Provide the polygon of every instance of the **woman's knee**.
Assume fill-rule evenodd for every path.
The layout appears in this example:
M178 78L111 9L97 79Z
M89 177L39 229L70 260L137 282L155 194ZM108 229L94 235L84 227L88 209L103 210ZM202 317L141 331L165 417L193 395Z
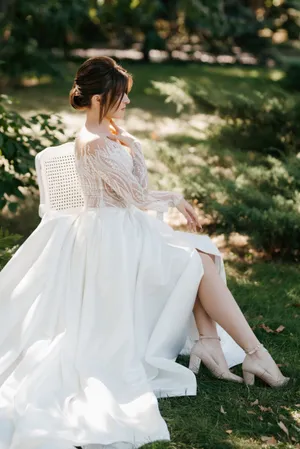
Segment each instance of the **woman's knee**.
M215 268L215 264L214 261L211 256L207 254L200 251L198 251L199 254L202 260L202 262L205 270L206 269L211 268Z
M207 261L206 260L210 263L211 262L215 263L215 258L214 256L207 253L202 252L202 251L197 249L197 250L203 261Z

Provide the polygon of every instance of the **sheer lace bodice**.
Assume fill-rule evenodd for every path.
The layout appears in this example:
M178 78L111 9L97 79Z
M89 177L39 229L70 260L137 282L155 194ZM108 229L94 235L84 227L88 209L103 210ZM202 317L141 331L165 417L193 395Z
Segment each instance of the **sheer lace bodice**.
M134 140L131 146L133 152L132 156L120 143L114 141L107 136L98 138L82 147L77 143L75 150L75 155L76 167L84 196L85 206L93 208L107 207L108 206L125 208L132 205L144 210L155 210L161 212L167 211L169 206L176 206L184 196L180 193L165 191L154 191L148 189L148 174L146 165L140 142L138 140Z

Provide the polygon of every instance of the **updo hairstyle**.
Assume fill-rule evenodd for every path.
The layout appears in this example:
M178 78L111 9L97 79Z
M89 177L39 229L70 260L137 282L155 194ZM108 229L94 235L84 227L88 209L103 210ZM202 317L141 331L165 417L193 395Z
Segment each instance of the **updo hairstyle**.
M72 88L69 95L69 100L72 107L76 109L83 110L87 109L91 107L91 99L93 95L102 95L100 103L99 124L107 114L109 110L115 107L118 108L121 103L123 95L128 93L132 86L132 76L122 67L115 62L112 58L105 56L89 58L79 68L76 74ZM117 106L118 99L119 101Z

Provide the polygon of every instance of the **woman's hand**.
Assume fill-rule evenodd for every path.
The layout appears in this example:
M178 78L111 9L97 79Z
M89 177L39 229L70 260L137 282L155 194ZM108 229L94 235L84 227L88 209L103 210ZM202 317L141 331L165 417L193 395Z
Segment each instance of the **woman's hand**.
M110 119L110 122L113 128L113 134L114 138L118 140L123 144L124 144L129 147L131 147L131 146L134 141L134 137L129 133L115 123L113 119ZM134 156L134 154L132 148L131 149L131 150Z
M184 215L187 220L187 225L189 230L192 231L197 231L197 227L199 227L201 231L202 230L202 226L192 206L184 199L182 199L180 203L176 206L179 211Z

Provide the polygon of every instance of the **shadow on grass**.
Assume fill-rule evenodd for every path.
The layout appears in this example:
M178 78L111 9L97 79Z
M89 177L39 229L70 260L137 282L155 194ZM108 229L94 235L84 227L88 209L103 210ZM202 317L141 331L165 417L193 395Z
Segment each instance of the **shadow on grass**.
M238 89L251 93L252 89L268 90L271 86L275 85L271 78L273 71L265 68L234 66L229 67L217 66L194 63L150 63L146 64L136 61L121 61L126 69L133 74L134 84L131 93L132 102L135 107L139 107L158 115L176 115L174 106L166 104L162 107L163 99L151 87L151 80L162 81L168 81L171 76L176 76L188 81L195 81L204 87L212 87L216 89L225 89L234 90ZM76 71L83 59L78 59L60 63L61 75L60 79L45 77L41 79L42 83L34 86L21 88L7 89L6 93L20 100L20 111L25 112L29 110L50 110L57 113L69 110L68 103L68 96Z

